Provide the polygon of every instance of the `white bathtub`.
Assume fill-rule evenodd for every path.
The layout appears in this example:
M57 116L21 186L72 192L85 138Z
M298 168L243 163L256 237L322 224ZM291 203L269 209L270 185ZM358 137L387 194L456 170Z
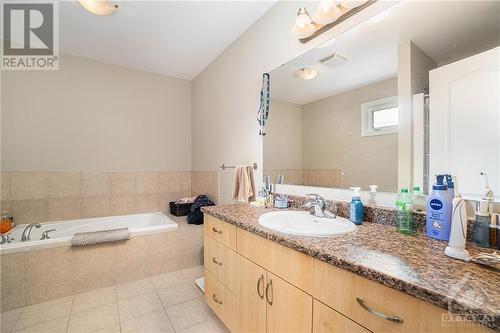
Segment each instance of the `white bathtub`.
M22 233L28 224L19 225L9 232L10 237L14 238L11 242L0 245L0 254L4 254L13 253L51 247L66 246L70 245L72 237L76 233L105 230L123 228L129 228L131 237L145 235L172 230L178 228L177 223L163 213L159 212L154 213L136 214L130 215L106 217L72 220L42 223L40 228L33 227L31 233L31 240L23 242L21 240ZM54 228L56 230L49 233L50 239L40 240L43 232Z

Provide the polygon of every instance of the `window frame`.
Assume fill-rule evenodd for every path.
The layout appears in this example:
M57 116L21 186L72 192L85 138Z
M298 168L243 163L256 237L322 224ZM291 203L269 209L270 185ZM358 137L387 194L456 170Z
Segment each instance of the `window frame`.
M395 134L399 132L399 113L398 116L398 125L382 127L377 129L375 129L373 125L374 119L374 113L383 110L393 108L398 108L398 112L399 112L397 96L390 96L392 97L383 98L361 104L361 136L363 137L380 135Z

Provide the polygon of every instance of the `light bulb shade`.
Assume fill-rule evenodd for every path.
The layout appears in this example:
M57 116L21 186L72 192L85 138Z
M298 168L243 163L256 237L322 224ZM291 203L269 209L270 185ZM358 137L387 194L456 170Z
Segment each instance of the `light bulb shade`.
M305 80L310 80L316 78L319 73L319 71L314 68L310 67L304 67L299 69L294 72L294 76Z
M79 0L80 4L86 9L92 13L98 15L102 16L111 15L115 13L117 11L118 7L117 3L115 1L103 0Z
M304 8L300 8L298 12L293 26L290 32L294 37L299 39L306 38L310 36L315 32L315 28L311 21L310 17L305 7Z
M345 0L347 1L342 1L340 2L341 6L347 9L351 9L359 6L366 2L367 1L359 0Z
M313 16L313 21L318 24L325 25L333 22L339 18L342 13L340 9L334 1L329 0L325 1L321 1L318 7Z

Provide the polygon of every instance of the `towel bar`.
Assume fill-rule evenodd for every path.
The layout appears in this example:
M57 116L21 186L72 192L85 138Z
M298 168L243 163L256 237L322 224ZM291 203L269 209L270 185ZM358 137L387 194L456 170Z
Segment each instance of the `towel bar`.
M219 167L223 170L228 169L232 169L236 167L236 165L229 165L223 164ZM257 163L253 163L253 169L256 170L257 170L258 166Z

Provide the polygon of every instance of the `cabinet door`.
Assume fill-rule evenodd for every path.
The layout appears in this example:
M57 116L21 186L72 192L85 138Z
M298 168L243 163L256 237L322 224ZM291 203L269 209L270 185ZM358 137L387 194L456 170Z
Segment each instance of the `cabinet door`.
M238 300L237 319L237 331L241 333L253 332L266 333L266 303L264 294L265 290L266 276L266 271L259 266L237 254L237 274L238 278L237 289Z
M313 329L313 333L369 333L370 331L366 329L342 315L336 311L330 308L318 301L314 300Z
M268 272L266 286L267 314L267 333L278 332L298 332L302 333L307 332L311 332L312 328L312 297L301 290L297 288L278 277Z

